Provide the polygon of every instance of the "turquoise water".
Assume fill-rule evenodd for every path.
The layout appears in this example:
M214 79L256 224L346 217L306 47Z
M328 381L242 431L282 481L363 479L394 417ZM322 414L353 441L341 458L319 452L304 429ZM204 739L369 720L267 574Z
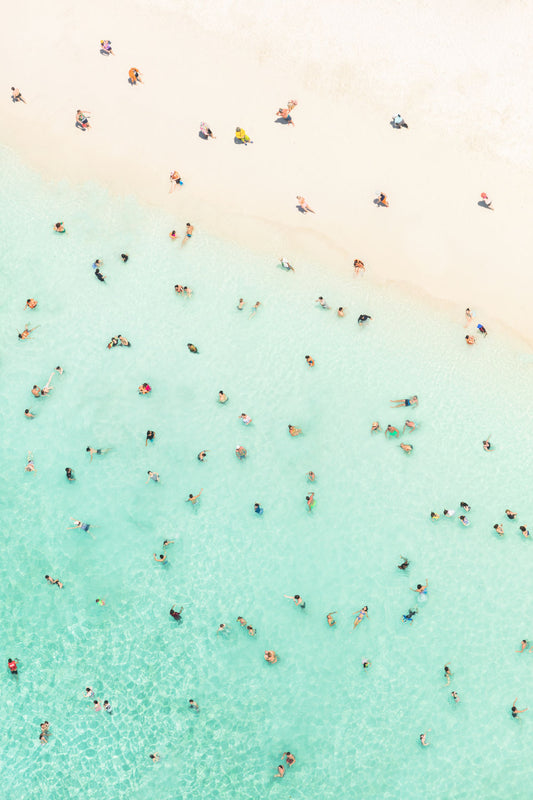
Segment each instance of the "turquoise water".
M115 798L279 798L528 797L530 718L510 719L511 702L533 707L530 679L533 655L515 653L522 638L533 637L530 583L531 543L517 533L518 523L533 526L530 435L531 360L493 334L473 348L465 347L462 323L373 287L368 279L328 274L326 266L295 262L297 273L283 273L275 261L212 238L200 228L183 249L167 235L188 220L111 197L98 186L47 185L2 150L2 366L3 456L0 656L20 658L19 678L2 677L4 720L0 733L5 796ZM406 410L389 408L389 400L419 394L420 406L408 414L420 428L402 439L416 446L411 456L369 429L373 419L403 427ZM452 519L429 520L429 511L458 506L460 499L472 504L469 529ZM429 599L411 625L401 624L402 614L418 605L410 587L429 579ZM44 384L57 363L64 368L48 398L32 399L30 387ZM82 693L87 685L113 705L114 715L94 712ZM282 780L273 780L280 754L289 749L298 759ZM306 510L307 471L314 470L317 506L311 515ZM313 304L321 293L331 305L349 309L343 320ZM166 567L153 562L164 538L173 539ZM71 516L93 524L93 536L68 528ZM352 612L368 604L370 617L352 632ZM133 347L105 349L110 337L121 332ZM40 325L29 342L16 339L26 321ZM52 727L48 746L39 745L39 723L46 719ZM105 286L95 279L90 265L98 257L104 261ZM90 463L85 446L114 448ZM238 628L240 614L258 630L254 639ZM184 605L182 625L168 617L171 604ZM282 596L296 593L307 601L303 612ZM174 295L177 282L193 287L191 299ZM33 451L37 473L24 473L27 451ZM69 235L57 237L50 228L63 219ZM43 580L45 572L65 582L62 591ZM365 330L355 324L360 312L374 317ZM401 553L412 561L406 574L396 569ZM442 668L449 660L454 676L446 689ZM279 654L275 666L262 660L267 647ZM161 484L145 483L148 469L161 473ZM430 748L421 748L417 736L430 728ZM519 511L519 523L506 521L506 507ZM480 443L490 434L495 450L485 454ZM228 637L215 635L221 621L232 626ZM291 439L286 425L301 426L304 435ZM36 311L22 310L29 296L39 299ZM329 629L324 615L335 609L337 626ZM140 397L136 387L146 380L154 390ZM249 458L237 461L235 446L246 446ZM198 507L184 500L204 488ZM145 447L146 429L156 430L156 441ZM216 402L220 388L231 398L224 407ZM237 417L246 411L254 423L244 428ZM65 480L64 467L74 468L76 483ZM198 701L200 714L188 711L188 698ZM253 319L248 315L256 299L263 303ZM256 500L266 509L260 518L252 512ZM243 313L235 309L239 296L248 302ZM203 448L210 450L204 464L195 457ZM196 343L199 355L188 353L186 342ZM491 527L503 521L503 540ZM156 765L147 756L156 750L162 757ZM309 370L303 356L317 360Z

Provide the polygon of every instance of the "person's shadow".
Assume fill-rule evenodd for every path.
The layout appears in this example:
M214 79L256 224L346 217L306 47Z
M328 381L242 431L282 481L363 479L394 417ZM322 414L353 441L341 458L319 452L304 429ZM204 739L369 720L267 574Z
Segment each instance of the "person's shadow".
M75 125L75 127L85 132L89 129L88 128L83 126L81 122L78 120L76 120Z
M202 131L199 131L198 136L203 140L208 140L209 136Z
M306 211L301 204L297 203L296 208L300 213L304 214L308 213Z
M100 48L100 54L107 56L111 55L110 54L109 52L102 48L101 50Z
M481 200L476 204L480 207L485 208L489 210L494 210L485 200Z
M286 125L290 124L290 120L286 119L282 117L278 117L277 119L276 117L275 123L278 124Z
M378 197L374 199L373 202L376 206L377 207L386 207L385 203Z

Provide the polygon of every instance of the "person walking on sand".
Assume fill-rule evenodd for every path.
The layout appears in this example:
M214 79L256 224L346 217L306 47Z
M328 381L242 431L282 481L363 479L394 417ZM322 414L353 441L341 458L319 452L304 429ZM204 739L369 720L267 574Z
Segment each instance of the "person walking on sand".
M133 67L128 71L129 79L131 85L136 85L137 82L142 83L144 83L143 82L140 76L141 74L137 68Z
M12 86L11 88L12 96L12 101L15 103L20 101L26 104L26 100L23 97L19 89L16 88Z
M186 225L186 231L182 241L182 247L190 238L191 240L192 236L194 230L194 226L189 222L187 222Z
M169 178L171 186L170 185L169 193L171 193L175 190L178 185L182 186L183 182L180 175L178 171L174 170L174 171L170 173L170 178Z
M297 196L296 198L298 202L298 206L297 206L301 212L305 214L305 213L310 212L314 214L316 213L309 205L303 196Z
M90 129L91 127L90 122L89 124L88 119L90 112L78 109L76 112L76 124L83 129Z

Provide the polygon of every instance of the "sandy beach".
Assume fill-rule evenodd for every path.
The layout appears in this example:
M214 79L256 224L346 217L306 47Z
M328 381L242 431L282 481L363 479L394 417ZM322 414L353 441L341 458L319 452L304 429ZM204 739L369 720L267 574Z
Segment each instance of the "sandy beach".
M489 331L509 329L531 343L528 325L532 280L522 261L533 245L527 196L531 172L531 153L526 146L531 68L524 54L527 43L521 3L473 4L468 13L458 2L440 11L425 3L364 3L354 11L337 2L324 6L295 3L288 12L281 4L242 7L236 3L159 3L146 7L116 1L110 8L100 0L87 9L58 1L52 13L33 0L13 8L2 36L6 78L2 141L47 178L80 184L95 180L117 195L134 195L140 202L173 211L180 232L190 220L200 236L203 229L277 258L283 254L300 267L310 258L346 275L357 256L367 264L364 279L419 295L462 319L465 306L471 306ZM299 100L293 115L295 127L277 123L275 112L291 98ZM74 125L76 108L91 111L91 129L83 133ZM243 127L254 142L246 147L233 143L235 126ZM175 168L185 183L170 195L168 177ZM217 137L206 142L199 137L199 123L205 120ZM317 213L303 215L295 208L300 193ZM142 73L143 85L129 86L128 70L134 66ZM20 88L28 104L9 102L9 86ZM389 122L399 111L410 128L395 131ZM100 55L99 40L111 39L115 56ZM389 197L390 208L377 208L374 201L381 190ZM494 211L477 205L483 190L492 198ZM512 75L520 64L521 81ZM472 24L478 8L483 15Z

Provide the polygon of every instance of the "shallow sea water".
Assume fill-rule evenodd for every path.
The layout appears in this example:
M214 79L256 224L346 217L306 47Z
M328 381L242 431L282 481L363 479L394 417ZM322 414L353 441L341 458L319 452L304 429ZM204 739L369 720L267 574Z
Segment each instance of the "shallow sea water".
M510 719L511 702L532 707L533 654L516 655L521 638L533 637L530 574L533 544L518 534L518 524L532 524L530 402L533 381L531 356L491 334L474 348L465 347L462 323L373 287L368 279L328 274L327 266L295 262L297 273L285 273L271 261L197 230L185 247L167 237L171 227L181 232L187 220L185 191L176 200L176 216L112 198L98 186L47 185L3 149L1 165L2 297L2 554L0 565L2 689L4 720L0 733L5 796L68 798L281 798L528 797L531 715ZM420 428L401 439L416 446L411 456L369 429L373 419L401 427L408 415ZM431 509L456 508L463 498L472 505L469 529L453 519L428 520ZM429 598L412 625L402 624L402 614L418 605L409 587L428 578ZM65 368L49 397L33 400L30 387L44 384L57 363ZM82 693L87 685L113 704L114 714L95 713ZM281 781L273 779L281 752L291 750L298 760ZM421 398L417 410L390 409L389 400L416 394ZM314 470L317 506L311 515L306 509L307 471ZM348 307L344 320L313 304L321 293L331 305ZM152 560L165 538L175 539L164 567ZM92 523L94 535L67 530L70 516ZM370 617L352 632L352 612L368 604ZM39 722L49 720L52 734L46 747L39 745ZM133 346L106 350L107 341L121 332ZM16 339L25 322L40 325L29 342ZM107 284L98 283L90 266L102 258ZM258 629L254 639L238 628L238 614ZM114 448L90 463L85 446ZM8 675L6 658L21 659L18 680ZM171 604L184 605L182 625L168 617ZM176 282L193 287L192 299L174 295ZM33 451L37 474L24 473L27 451ZM297 609L283 594L302 594L306 610ZM446 689L441 669L449 660L454 676ZM64 219L69 235L53 235L52 224ZM64 581L63 591L45 582L45 572ZM365 330L355 324L360 312L374 317ZM262 660L267 647L278 652L277 665ZM417 736L430 728L430 748L421 748ZM149 468L161 474L161 484L145 483ZM396 568L402 553L412 561L406 574ZM201 502L194 508L185 499L203 488ZM40 301L35 311L22 310L29 295ZM302 426L303 436L291 439L286 425ZM480 443L490 434L495 451L485 454ZM136 393L143 380L154 388L149 397ZM215 635L221 621L232 626L228 637ZM505 508L518 510L519 522L506 521ZM337 627L327 627L325 614L336 610ZM249 454L241 463L233 453L241 443ZM146 429L156 430L156 442L145 447ZM494 535L493 523L504 522L505 538ZM187 710L191 696L201 705L199 715ZM225 406L216 402L219 388L231 398ZM76 483L65 480L64 467L75 469ZM253 425L241 426L240 412L251 414ZM253 319L248 316L256 299L263 304ZM195 458L202 448L210 450L205 464ZM262 518L252 512L256 500L265 507ZM162 759L154 766L147 756L156 750ZM240 296L248 301L244 312L235 310ZM196 343L200 354L188 353L186 342ZM309 370L303 356L317 360Z

